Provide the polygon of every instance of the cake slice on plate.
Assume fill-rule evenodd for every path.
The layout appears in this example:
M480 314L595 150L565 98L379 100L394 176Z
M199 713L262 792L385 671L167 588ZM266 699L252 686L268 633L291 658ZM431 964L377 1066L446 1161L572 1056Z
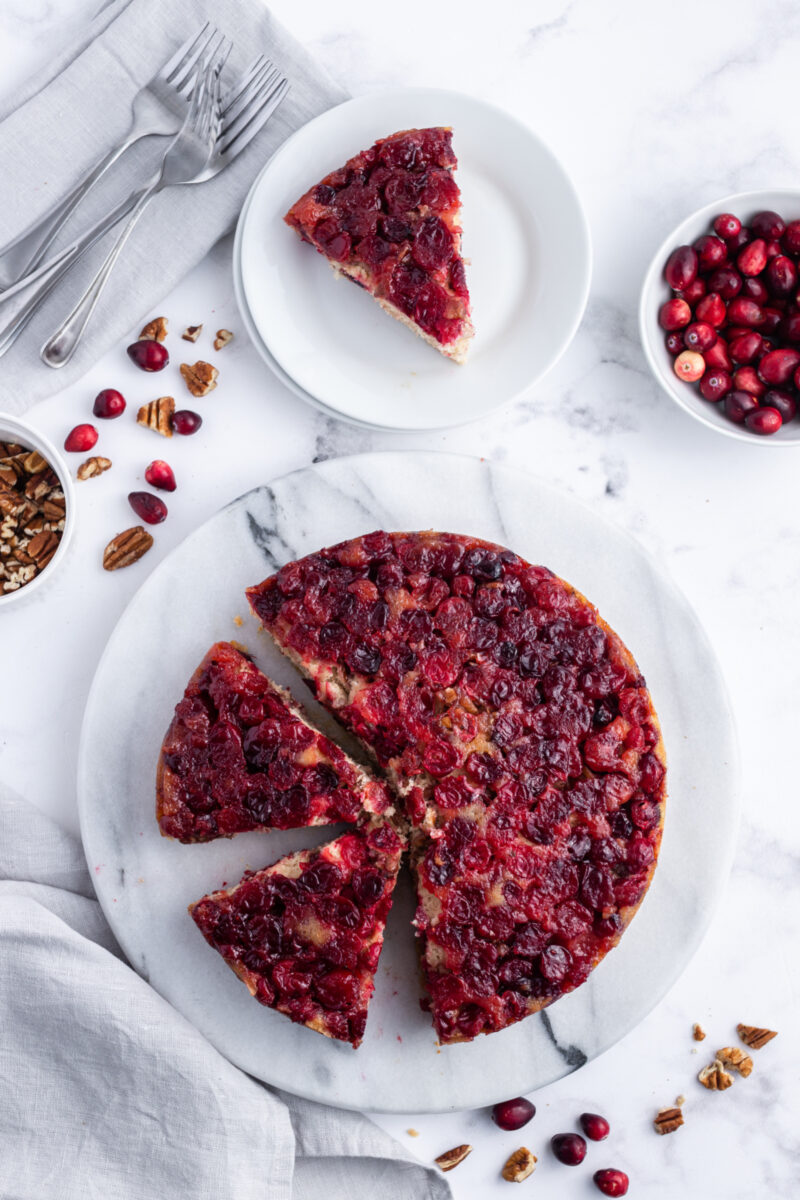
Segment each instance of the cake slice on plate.
M201 842L252 830L283 829L356 821L365 813L392 813L392 800L386 785L370 776L330 740L310 726L290 696L264 676L246 654L227 642L213 645L193 675L177 708L163 743L157 770L157 817L162 835L184 842Z
M369 291L383 309L410 328L434 348L458 363L463 362L474 330L470 318L470 301L461 249L461 195L453 174L457 163L452 147L452 133L449 127L405 130L380 140L325 177L295 202L284 220L326 257L335 271L350 278Z
M297 852L258 872L247 872L239 884L204 897L188 910L205 937L261 1003L319 1032L357 1047L363 1037L386 921L405 843L391 822L371 817L366 824L321 847Z

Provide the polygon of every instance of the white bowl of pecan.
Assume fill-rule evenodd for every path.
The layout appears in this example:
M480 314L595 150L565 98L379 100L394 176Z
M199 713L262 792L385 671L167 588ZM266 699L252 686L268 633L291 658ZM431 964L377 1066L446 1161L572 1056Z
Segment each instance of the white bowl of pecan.
M51 578L66 554L73 530L75 505L73 484L65 463L50 441L24 421L0 412L0 610L32 594L35 588Z

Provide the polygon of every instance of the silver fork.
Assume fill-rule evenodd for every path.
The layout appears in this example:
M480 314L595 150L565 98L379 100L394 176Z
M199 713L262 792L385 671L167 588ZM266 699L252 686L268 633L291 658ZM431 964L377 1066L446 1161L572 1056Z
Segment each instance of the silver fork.
M202 183L215 176L246 147L282 101L288 90L288 82L271 63L265 62L235 100L228 105L226 124L222 123L219 111L219 68L211 80L205 81L205 88L213 94L212 111L201 116L201 143L199 147L192 144L180 152L168 152L159 179L144 192L136 204L129 222L95 278L57 332L50 338L41 351L42 361L57 369L70 360L124 244L149 201L165 187ZM203 140L205 144L205 154L200 162Z
M131 125L123 142L100 159L67 195L58 201L45 215L0 249L0 276L5 275L7 285L26 277L41 261L52 242L79 205L108 170L128 149L145 137L174 135L182 122L184 104L189 98L197 64L220 34L207 21L198 34L186 41L169 60L134 97Z
M258 133L287 94L290 85L272 63L258 59L245 74L242 80L227 93L227 100L222 109L222 131L215 152L201 177L191 182L202 182L213 177L238 156ZM25 303L0 330L0 358L8 351L42 304L73 265L92 246L125 216L129 214L142 195L142 191L138 191L108 214L77 243L70 247L48 265L49 274L41 281Z

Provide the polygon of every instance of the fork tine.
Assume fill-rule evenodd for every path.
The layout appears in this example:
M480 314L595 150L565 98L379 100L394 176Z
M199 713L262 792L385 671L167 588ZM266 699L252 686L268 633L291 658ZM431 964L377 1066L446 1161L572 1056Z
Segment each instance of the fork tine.
M214 26L210 26L206 38L187 62L178 78L174 79L172 85L179 94L188 100L198 72L202 70L204 64L215 53L215 48L223 37Z
M230 142L235 135L247 122L254 111L254 107L278 85L282 82L283 77L278 69L270 63L265 66L265 74L261 77L257 76L243 92L236 102L232 104L224 115L223 128L224 133Z
M268 61L265 55L260 54L250 65L241 78L237 80L235 84L228 88L222 97L221 104L221 113L224 115L228 109L236 100Z
M213 64L210 81L208 101L201 135L205 141L211 142L213 132L213 142L215 142L220 128L220 100L221 86L220 81L221 73L233 47L233 43L228 39L224 39Z
M220 154L228 156L230 162L244 149L263 127L273 114L287 94L290 88L288 81L284 78L260 103L248 121L233 137L223 136L218 145Z
M210 22L206 21L199 33L187 39L183 44L160 70L158 76L164 83L170 83L174 74L183 65L184 61L195 49L199 44L209 28Z

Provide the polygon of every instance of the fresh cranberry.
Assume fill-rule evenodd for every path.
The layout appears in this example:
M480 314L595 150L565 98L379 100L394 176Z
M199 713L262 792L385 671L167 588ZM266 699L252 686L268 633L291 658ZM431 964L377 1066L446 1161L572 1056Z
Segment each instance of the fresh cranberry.
M724 213L717 216L713 223L713 228L716 234L727 241L737 236L742 228L741 222L734 214Z
M684 299L678 298L672 298L664 303L659 312L659 323L663 329L670 331L678 330L689 324L692 315L690 307Z
M610 1129L609 1122L603 1117L597 1114L589 1113L582 1113L579 1118L581 1126L586 1137L594 1141L600 1141L605 1139L609 1135Z
M145 479L150 485L159 489L171 492L176 490L176 482L173 470L164 460L155 460L148 465L145 471Z
M153 372L160 371L166 367L169 361L169 354L164 345L154 340L144 339L133 343L127 347L127 353L131 360L144 371Z
M553 1152L558 1160L565 1165L578 1165L584 1160L587 1148L585 1139L576 1133L566 1133L553 1136L550 1141Z
M790 392L780 389L770 389L764 394L763 401L765 406L777 409L784 424L794 419L797 412L797 402L795 396Z
M687 301L686 302L693 308L707 292L708 288L704 279L697 277L692 282L679 292L679 296Z
M761 331L767 335L777 335L783 323L783 314L778 308L771 306L767 306L762 309L762 321L760 327Z
M92 424L79 424L71 430L64 441L64 447L66 451L82 453L92 449L98 441L98 431Z
M752 331L733 338L729 343L729 352L733 361L738 364L745 364L753 362L757 357L762 347L763 342L760 334Z
M734 254L748 244L752 240L753 234L751 229L746 226L742 226L738 233L728 240L729 251Z
M800 313L792 313L783 318L781 323L780 330L781 336L786 340L791 342L800 343Z
M674 359L673 368L676 375L685 382L694 382L702 377L705 367L705 362L701 354L695 351L685 350Z
M627 1195L629 1184L629 1179L626 1173L617 1169L609 1168L596 1171L593 1175L593 1180L597 1188L605 1195L612 1197L621 1197Z
M708 279L709 291L718 293L724 301L729 301L736 297L742 289L742 277L734 270L725 266L713 272Z
M750 227L757 238L769 240L778 239L783 235L786 228L785 223L778 213L769 210L765 210L755 214L750 223Z
M755 368L751 366L741 366L733 373L733 383L734 389L747 392L756 397L761 398L767 390L766 386L759 376Z
M768 259L766 243L762 238L756 238L742 249L736 259L738 269L743 276L758 276L766 267Z
M728 347L723 337L718 337L717 341L705 352L703 356L706 363L707 368L722 369L730 372L733 364L729 354ZM681 338L680 333L674 336Z
M699 267L704 270L712 269L722 265L726 260L728 252L724 241L713 235L703 235L694 242L693 247L698 255Z
M199 430L202 424L202 417L197 413L191 410L178 410L173 414L171 422L173 431L180 435L187 436L193 434Z
M700 390L705 399L714 402L721 400L733 388L733 381L731 376L727 371L715 369L706 371L700 382Z
M800 364L800 351L789 348L782 348L770 351L761 358L758 365L758 372L762 380L770 386L778 386L789 382Z
M669 286L677 291L685 289L696 279L698 268L698 257L696 252L691 246L685 245L677 248L671 253L665 266L665 277Z
M687 348L702 353L713 345L717 338L717 333L713 326L702 322L694 322L688 326L684 333L684 342Z
M743 325L749 327L758 327L763 319L763 312L760 306L751 299L741 296L733 299L728 306L728 320L735 325Z
M775 408L769 407L759 407L758 410L748 413L745 418L745 423L748 429L759 435L770 435L776 433L782 425L781 413Z
M526 1125L535 1116L536 1108L530 1101L522 1097L517 1098L496 1104L492 1111L492 1120L502 1129L508 1131L515 1131Z
M744 423L746 416L759 408L758 400L751 394L744 391L737 390L728 393L724 399L723 405L726 416L735 423L740 424Z
M135 513L144 521L149 524L157 524L162 522L166 519L168 512L167 507L159 497L147 492L131 492L128 496L129 502Z
M795 220L788 224L784 232L782 241L786 252L796 257L800 256L800 220Z
M742 282L741 295L754 301L760 305L766 304L769 300L769 291L762 279L755 277L745 277Z
M682 333L677 331L666 334L665 343L668 352L674 357L681 353L685 348Z
M114 389L104 389L96 396L93 407L93 414L97 417L103 419L112 419L121 415L126 407L126 402L121 393Z
M726 305L718 293L711 292L707 294L698 302L695 312L696 321L710 324L711 326L718 327L723 325L726 319Z
M782 254L778 254L769 261L766 272L768 286L773 295L782 298L791 295L797 285L797 269L790 258Z

